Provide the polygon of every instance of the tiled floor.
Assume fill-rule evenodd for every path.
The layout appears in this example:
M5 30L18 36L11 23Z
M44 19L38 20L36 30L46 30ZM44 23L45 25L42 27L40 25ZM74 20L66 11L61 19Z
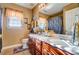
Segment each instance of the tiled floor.
M19 52L13 55L31 55L29 51L30 50L24 50L26 51Z
M4 52L0 53L0 55L31 55L31 54L28 49L27 50L20 52L13 54L14 53L10 50L2 51Z

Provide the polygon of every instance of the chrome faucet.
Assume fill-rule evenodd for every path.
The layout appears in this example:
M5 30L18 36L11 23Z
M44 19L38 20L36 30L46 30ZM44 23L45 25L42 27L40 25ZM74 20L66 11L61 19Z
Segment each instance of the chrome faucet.
M77 42L78 38L78 23L75 23L74 28L73 36L72 43L74 45L78 45L78 40Z
M76 23L75 23L73 35L72 43L74 46L75 39L76 35L75 37L76 31Z

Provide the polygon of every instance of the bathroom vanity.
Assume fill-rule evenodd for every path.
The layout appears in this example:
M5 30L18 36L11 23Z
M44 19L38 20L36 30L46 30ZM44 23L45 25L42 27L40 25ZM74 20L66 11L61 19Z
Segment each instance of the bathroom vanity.
M72 55L79 54L79 48L72 45L69 40L71 40L69 39L71 38L66 35L55 34L53 35L57 37L51 37L47 36L40 34L42 35L36 34L29 34L29 40L28 44L30 52L32 55ZM66 41L66 39L67 39L67 40Z

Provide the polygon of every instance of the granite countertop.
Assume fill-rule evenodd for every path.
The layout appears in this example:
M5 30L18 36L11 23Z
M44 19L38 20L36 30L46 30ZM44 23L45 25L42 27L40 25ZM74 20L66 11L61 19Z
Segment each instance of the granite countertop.
M46 42L47 43L60 49L67 51L73 54L76 54L77 55L79 54L79 47L76 47L71 44L70 41L68 41L68 40L70 40L71 38L70 36L67 36L67 35L54 34L54 36L53 37L49 37L49 36L42 35L43 34L39 35L39 34L29 34L30 37L32 37L32 38L36 38L36 39ZM60 38L62 37L63 39ZM67 37L67 40L66 40ZM66 42L67 41L67 42Z

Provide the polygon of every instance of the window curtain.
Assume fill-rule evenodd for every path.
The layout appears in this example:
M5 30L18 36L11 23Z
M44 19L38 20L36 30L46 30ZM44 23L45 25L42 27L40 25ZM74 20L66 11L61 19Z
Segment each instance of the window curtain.
M7 28L10 29L12 27L20 27L24 24L22 24L23 18L23 13L20 11L19 11L12 9L7 8L6 10L6 14L7 24Z
M56 33L61 34L63 31L62 32L63 28L62 22L63 24L63 22L61 17L59 16L57 16L48 20L48 29L50 30L54 30Z
M6 9L6 16L14 16L15 18L15 16L19 18L21 20L23 20L23 13L22 12L11 9Z

